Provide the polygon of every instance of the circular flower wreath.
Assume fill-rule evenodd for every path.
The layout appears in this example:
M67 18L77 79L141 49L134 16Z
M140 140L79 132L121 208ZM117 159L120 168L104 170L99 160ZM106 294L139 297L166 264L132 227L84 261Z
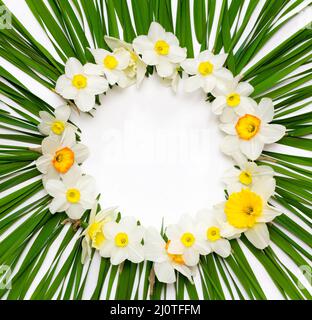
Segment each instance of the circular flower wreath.
M54 117L45 111L40 112L39 130L47 136L42 143L42 155L36 162L37 168L43 175L43 182L45 189L53 198L49 208L52 213L65 211L71 220L80 220L86 210L91 209L89 222L80 222L84 228L82 245L83 249L82 262L89 258L93 248L99 251L100 256L110 258L112 265L118 265L127 259L134 263L141 263L144 259L154 262L154 270L159 282L172 283L176 281L175 269L192 281L200 256L214 252L223 257L229 256L231 251L229 239L238 238L243 233L256 248L263 249L269 245L270 240L267 224L281 213L267 203L275 190L274 170L267 166L258 166L254 161L259 158L265 144L271 144L281 139L285 135L285 126L269 123L273 120L274 110L272 100L265 98L258 104L248 96L253 92L253 88L248 82L239 82L240 77L234 78L231 72L223 67L227 58L226 54L215 55L208 51L202 51L196 59L186 59L187 53L185 48L181 48L175 35L165 31L160 24L152 22L147 36L139 36L130 44L111 37L104 38L112 52L101 49L91 49L96 64L87 63L84 67L76 58L71 58L67 61L64 74L58 79L55 91L64 98L70 100L70 104L56 109ZM150 66L155 67L158 75L170 83L175 91L183 72L189 76L185 81L185 89L188 93L200 89L216 98L210 103L212 112L219 116L221 122L219 128L227 134L220 147L223 152L234 159L236 165L227 171L222 179L226 186L227 200L210 210L202 210L194 217L187 215L182 216L177 224L168 226L163 234L151 227L146 229L133 217L120 217L116 207L98 211L99 207L96 197L94 178L82 173L80 165L88 156L88 148L76 141L77 128L68 122L71 113L72 99L79 111L88 112L95 106L97 95L102 94L116 84L122 88L135 84L140 86Z

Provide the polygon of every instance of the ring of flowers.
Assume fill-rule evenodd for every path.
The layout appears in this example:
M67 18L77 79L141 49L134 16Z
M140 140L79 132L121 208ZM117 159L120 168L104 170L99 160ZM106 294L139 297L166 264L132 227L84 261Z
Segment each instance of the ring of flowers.
M91 50L96 64L88 63L84 66L75 58L70 58L65 67L65 74L58 79L55 90L60 95L69 101L69 105L62 106L56 109L54 115L44 111L40 113L39 131L48 136L43 140L41 148L42 155L36 162L37 169L43 174L42 178L45 189L53 198L49 207L51 214L65 211L70 219L78 222L84 228L82 244L83 248L82 263L90 256L92 248L98 250L101 256L109 258L113 265L118 265L127 259L134 263L139 263L144 260L153 261L155 274L160 282L171 283L176 281L175 269L192 281L200 256L214 252L225 258L231 254L230 239L237 238L243 233L252 244L259 249L263 249L269 245L270 239L267 224L281 213L267 203L275 190L274 170L268 166L258 166L255 162L259 157L265 144L271 144L281 139L285 133L285 126L270 123L275 115L272 100L263 98L258 105L250 96L254 89L248 82L240 82L240 76L234 78L231 72L223 67L227 58L226 54L215 55L207 50L200 53L197 58L187 59L186 49L180 47L178 39L171 33L166 31L157 23L153 22L147 35L138 36L131 44L107 36L105 40L111 51L96 49ZM235 160L235 166L227 171L222 179L226 186L226 201L215 206L212 210L202 210L194 217L187 215L182 216L177 224L168 226L162 235L154 228L144 228L134 217L121 217L116 207L100 211L94 187L94 179L90 176L83 174L80 166L88 156L88 148L77 141L77 129L69 120L73 105L83 112L88 112L95 106L96 96L105 93L111 86L116 85L125 88L134 84L139 85L154 66L159 76L171 84L174 91L183 73L189 76L185 81L185 89L189 92L201 89L212 97L210 104L212 110L220 119L220 129L227 134L221 145L221 151ZM84 213L91 209L87 223L83 221Z

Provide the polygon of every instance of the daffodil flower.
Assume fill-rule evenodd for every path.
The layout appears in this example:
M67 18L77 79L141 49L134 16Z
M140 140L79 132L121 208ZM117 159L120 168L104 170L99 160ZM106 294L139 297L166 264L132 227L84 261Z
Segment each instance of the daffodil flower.
M138 54L134 50L132 44L126 42L119 39L113 37L105 36L105 40L110 49L117 53L125 50L129 52L130 58L128 65L123 71L127 78L125 82L127 83L124 86L132 85L130 84L136 83L138 87L142 82L145 76L146 72L147 66L142 60Z
M174 283L176 280L175 270L179 272L186 277L192 282L192 276L194 276L195 272L194 268L189 267L186 265L182 255L172 254L168 253L168 248L171 241L165 242L159 233L155 228L150 227L146 230L144 238L144 246L145 258L146 260L154 262L153 266L157 279L161 282L169 284Z
M282 213L267 203L272 194L271 181L264 179L261 182L249 189L247 188L240 191L231 193L227 201L215 207L216 211L215 213L219 220L223 220L224 235L229 238L244 233L248 240L258 249L264 249L269 245L270 241L269 232L266 223L271 222L275 217L280 215Z
M223 123L219 125L220 129L229 135L221 144L221 150L232 148L231 146L237 146L238 149L251 160L255 160L260 156L265 144L271 144L278 141L285 135L286 129L284 126L276 124L268 124L273 120L274 112L274 108L272 100L267 98L265 98L260 101L259 105L255 105L253 112L245 114L240 116L236 116L236 120L229 119L229 123Z
M64 132L66 128L70 128L76 131L77 129L75 126L69 123L68 122L71 113L71 109L68 105L64 105L55 109L54 114L54 116L50 113L46 111L40 111L38 116L42 119L38 126L39 131L43 134L47 136L52 135L56 135L61 136Z
M168 253L171 254L180 255L187 266L194 266L199 263L199 258L200 254L205 254L206 250L198 240L198 236L196 227L196 223L192 217L188 215L183 215L179 220L178 224L168 226L166 230L166 235L169 239L168 248Z
M131 60L131 56L128 50L122 48L120 49L115 49L112 53L104 49L91 49L91 53L92 53L97 64L99 72L105 75L109 84L113 85L117 83L120 87L124 88L129 85L129 80L126 75L123 71L129 66Z
M207 50L200 53L197 58L191 59L187 59L181 63L181 66L187 74L192 75L185 82L185 90L188 92L192 92L196 90L201 88L207 93L211 92L216 89L222 89L225 81L233 81L233 76L231 72L225 68L223 66L227 58L227 54L214 55L209 51Z
M141 263L144 259L144 251L142 243L144 232L143 227L138 225L136 219L132 217L123 217L118 223L114 221L109 222L104 225L103 230L106 239L100 249L100 255L107 258L110 258L111 264L116 265L121 263L126 260L128 260L134 263Z
M238 166L233 167L225 172L221 180L226 184L226 188L229 193L237 192L244 188L251 188L259 183L262 183L263 178L264 179L268 180L267 185L270 185L270 191L273 195L275 188L274 170L269 166L261 165L259 166L254 162L247 161Z
M163 78L171 77L175 70L175 65L180 63L186 59L186 49L179 46L179 42L177 38L173 33L167 32L165 30L161 25L153 21L148 32L148 36L142 35L139 36L133 40L133 47L137 54L141 55L143 62L148 65L157 67L155 68L159 76Z
M104 77L100 77L101 73L94 64L88 63L84 66L75 58L70 58L67 62L65 66L65 74L59 77L57 81L55 90L59 94L66 99L74 100L75 104L81 111L86 112L90 111L95 105L95 96L103 93L107 91L109 86L107 81Z
M76 142L75 136L75 132L69 128L67 128L62 136L50 136L43 139L41 147L42 149L42 156L36 160L36 166L39 171L44 174L43 180L45 185L46 181L50 179L58 179L62 175L66 174L71 168L78 164L80 164L86 160L89 154L88 148L84 145Z
M223 85L218 87L214 89L212 93L215 99L212 103L212 110L216 115L220 115L220 120L223 122L229 122L230 119L234 120L236 115L241 115L252 112L254 107L255 103L253 99L249 98L249 96L255 89L247 82L238 82L238 78L235 78L231 81L225 81Z
M198 240L197 240L205 251L205 255L210 254L208 253L214 252L221 256L225 258L229 256L231 252L231 246L229 242L225 237L226 235L224 232L223 225L221 221L219 221L212 211L206 210L205 209L199 211L196 216L197 227L197 234Z
M53 198L49 206L49 209L52 214L65 211L69 218L76 220L81 218L83 214L86 210L91 209L94 203L96 195L95 192L95 181L93 177L86 175L82 175L78 166L73 169L64 175L63 174L62 180L56 180L52 179L47 181L45 188L49 195L51 195Z
M99 250L104 242L105 240L105 236L103 230L105 224L111 221L115 221L117 217L117 207L108 208L97 213L98 203L96 200L91 210L88 225L82 234L83 239L82 242L82 255L81 259L83 264L91 255L92 248Z

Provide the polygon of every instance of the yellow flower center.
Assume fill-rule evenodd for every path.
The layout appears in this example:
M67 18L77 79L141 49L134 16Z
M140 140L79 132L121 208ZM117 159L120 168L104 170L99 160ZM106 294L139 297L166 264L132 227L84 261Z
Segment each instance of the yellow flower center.
M86 88L87 84L87 77L85 77L85 76L81 74L78 74L73 77L72 82L73 86L77 88L78 89L82 89Z
M193 234L188 232L186 233L184 233L181 238L181 241L184 246L189 247L193 246L194 242L195 242L195 238Z
M54 134L61 135L63 132L65 128L65 123L62 121L57 120L55 121L51 124L51 129Z
M220 239L221 238L220 233L220 229L217 227L210 227L209 229L208 227L207 234L207 239L214 242L215 241Z
M253 227L257 220L257 218L261 216L263 211L263 202L260 196L253 192L248 189L243 189L242 191L233 193L230 196L225 205L225 213L227 217L228 222L233 226L237 228L249 228Z
M246 114L238 120L235 127L237 133L240 138L245 140L249 140L255 136L258 132L260 128L261 122L261 120L255 116L248 114Z
M172 254L168 253L168 249L170 244L170 240L166 243L165 250L166 250L169 257L173 262L181 265L185 264L183 257L183 255L176 254Z
M169 45L166 41L162 40L158 40L155 44L154 49L159 55L168 55L170 50L170 46Z
M129 242L128 235L125 233L118 233L115 237L115 245L118 247L125 247L127 246Z
M198 70L201 75L206 76L210 75L213 72L214 68L213 64L211 62L207 61L203 62L201 62L198 67Z
M97 249L99 249L105 239L103 232L103 222L95 222L91 224L88 229L88 234L92 241L92 246Z
M116 68L118 66L118 62L116 58L115 57L111 55L107 55L104 59L103 62L104 66L108 69L112 70Z
M62 149L61 149L56 152L52 161L52 163L54 167L58 172L63 174L67 172L72 166L74 163L74 153L70 148L66 147Z
M67 201L74 204L79 202L80 200L80 191L78 189L72 188L70 189L68 189L66 193L66 197Z
M252 176L249 172L245 171L242 171L239 176L239 180L242 184L246 185L250 185L252 182Z
M240 99L241 101L240 95L236 93L232 93L228 95L227 96L227 100L226 98L227 104L228 106L233 107L237 107L240 103Z

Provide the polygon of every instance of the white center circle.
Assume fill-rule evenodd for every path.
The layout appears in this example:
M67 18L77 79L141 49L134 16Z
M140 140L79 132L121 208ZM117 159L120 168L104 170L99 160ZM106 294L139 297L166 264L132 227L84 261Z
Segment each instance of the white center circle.
M101 195L100 201L102 208L118 206L123 216L135 216L145 226L152 225L160 229L163 218L166 225L177 222L182 213L193 213L203 208L209 208L224 199L224 187L220 179L225 169L231 166L231 161L220 152L220 145L223 134L219 131L217 117L212 113L203 93L199 91L191 94L184 93L181 87L176 95L170 87L166 86L154 76L145 80L140 88L130 87L126 89L115 88L102 98L102 104L93 112L94 118L87 114L82 114L74 120L82 131L81 141L90 148L90 157L83 165L83 171L95 177L98 191Z

